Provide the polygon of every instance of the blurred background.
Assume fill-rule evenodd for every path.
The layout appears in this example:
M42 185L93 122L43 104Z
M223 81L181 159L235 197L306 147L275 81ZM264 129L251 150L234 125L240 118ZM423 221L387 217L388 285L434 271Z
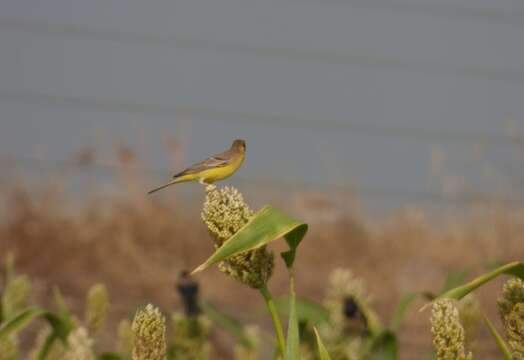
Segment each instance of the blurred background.
M139 1L3 0L0 7L0 190L3 204L0 222L0 255L14 249L20 268L42 284L33 296L45 299L53 285L59 285L74 305L93 282L108 283L114 318L132 314L137 305L152 301L166 309L177 306L173 285L177 271L197 266L213 248L199 217L203 194L199 185L184 184L146 198L145 192L185 166L226 149L234 138L247 139L247 160L239 172L225 183L237 186L254 209L270 202L311 223L311 231L299 256L299 292L320 302L327 275L336 266L349 267L367 282L381 315L388 318L397 299L406 291L438 289L448 272L465 268L480 269L487 261L524 259L524 3L517 0L280 0L163 0ZM256 295L214 270L200 276L203 295L250 322L255 306L239 299ZM402 339L402 358L416 357L430 346L427 316L412 311ZM287 287L284 270L280 268L271 284L277 293ZM495 298L488 292L484 295L489 308Z

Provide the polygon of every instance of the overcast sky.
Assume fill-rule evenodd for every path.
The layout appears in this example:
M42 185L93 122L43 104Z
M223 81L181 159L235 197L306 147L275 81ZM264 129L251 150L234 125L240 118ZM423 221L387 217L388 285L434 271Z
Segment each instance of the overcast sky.
M475 191L494 192L501 186L520 197L524 180L524 153L506 139L508 129L524 129L524 2L517 0L447 0L149 0L3 0L0 4L0 155L4 158L66 160L87 145L102 153L115 141L133 145L150 168L171 171L164 140L166 131L183 139L185 164L226 148L234 138L245 138L248 143L248 159L238 177L276 182L351 185L365 192L422 194L441 192L442 181L432 175L432 164L444 165L450 188L471 184Z

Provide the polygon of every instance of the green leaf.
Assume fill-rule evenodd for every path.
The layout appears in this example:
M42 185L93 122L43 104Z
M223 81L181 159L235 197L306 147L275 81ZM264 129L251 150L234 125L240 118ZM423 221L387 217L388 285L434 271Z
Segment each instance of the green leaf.
M264 284L259 290L264 299L266 303L267 308L271 316L276 337L278 346L278 350L280 355L284 356L286 349L286 340L284 337L283 331L281 323L275 304L274 300L266 284Z
M491 322L485 315L486 314L482 314L484 322L486 323L490 332L494 338L500 350L503 355L505 360L512 360L512 356L509 349L507 345L500 334L497 331L494 326Z
M294 360L299 359L300 355L300 350L299 346L300 342L299 333L299 328L297 315L296 302L296 298L295 283L293 271L291 268L290 275L290 300L289 311L288 330L286 342L286 353L284 357L285 360Z
M44 360L49 352L54 342L58 340L61 340L63 344L67 344L67 338L70 332L74 328L74 324L70 321L62 318L52 313L48 312L44 314L44 317L52 328L52 331L47 338L39 352L38 357L39 360Z
M46 339L40 350L38 354L38 360L45 360L55 340L59 339L58 338L56 333L52 332Z
M33 319L46 313L46 311L42 309L38 308L27 308L11 318L6 321L0 325L0 340L7 338L10 334L15 334L20 331L28 325Z
M64 321L71 324L74 324L71 314L61 292L58 287L54 287L56 288L53 288L53 293L56 305L58 309L58 313L60 318Z
M300 322L308 322L316 325L322 323L329 321L329 314L328 310L321 305L311 300L304 298L297 297L296 301L296 305L297 317ZM289 315L289 309L290 299L287 297L286 297L275 300L275 305L279 313L283 315Z
M417 298L419 294L415 293L409 293L405 294L396 307L390 325L390 329L394 332L398 331L407 311L410 304Z
M70 330L70 325L55 315L43 309L37 308L28 308L12 318L8 321L3 323L0 327L0 340L1 340L12 334L14 334L22 330L27 326L37 317L41 316L46 319L53 330L46 340L38 356L38 359L44 360L52 345L56 339L60 339L65 343L68 334Z
M331 360L330 356L321 339L316 327L313 327L315 334L318 348L319 356L320 360Z
M439 295L455 287L460 285L465 282L470 272L467 270L463 270L461 271L449 272L440 291L439 290ZM429 291L425 291L420 294L426 299L431 301L435 300L438 296L436 293Z
M501 260L487 260L483 262L482 265L484 269L490 271L495 269L499 267L504 265L504 262Z
M435 300L445 298L447 298L459 300L471 292L493 279L502 274L510 275L518 277L524 280L524 263L522 262L515 261L502 266L490 272L486 273L463 285L454 288L449 290L438 296ZM422 307L421 311L428 307L432 303L429 303Z
M50 312L45 312L44 317L47 321L53 330L53 331L59 339L66 340L70 332L75 328L74 324Z
M285 214L280 211L269 206L266 206L256 213L245 226L229 239L219 248L202 264L193 271L192 274L199 272L207 268L236 254L260 247L278 239L284 237L288 244L289 250L282 254L288 268L292 266L295 256L296 249L307 231L308 225Z
M216 307L212 304L208 302L200 302L200 308L203 312L212 322L217 324L229 333L236 337L242 344L249 347L253 346L246 335L245 336L244 327L241 323L231 316L223 312Z
M308 225L304 223L300 223L302 224L295 228L291 231L287 232L284 237L285 237L287 243L290 248L288 251L281 253L281 255L285 262L287 267L290 269L292 268L295 258L296 254L296 250L301 241L305 235L308 229ZM287 219L294 220L289 218Z
M446 278L443 286L440 292L441 293L443 293L464 283L468 277L471 271L467 270L461 270L463 271L459 271L451 272L449 273Z
M379 334L372 339L371 346L371 359L376 360L396 360L398 357L398 342L395 334L388 330L384 330Z

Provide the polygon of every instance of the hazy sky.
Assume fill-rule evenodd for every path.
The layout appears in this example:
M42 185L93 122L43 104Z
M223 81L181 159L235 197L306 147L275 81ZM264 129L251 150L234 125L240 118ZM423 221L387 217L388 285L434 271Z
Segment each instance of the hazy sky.
M91 146L104 153L113 141L134 145L150 168L170 170L163 135L168 130L188 144L186 162L194 161L227 147L233 138L244 137L248 143L248 159L239 176L281 182L350 185L363 190L420 194L439 192L442 183L431 176L431 162L443 155L451 186L460 186L464 176L478 191L491 190L503 183L512 193L522 195L524 155L505 138L508 128L524 128L524 3L520 0L479 1L395 0L91 0L3 0L0 4L0 156L24 159L39 157L54 160L69 160L80 147Z

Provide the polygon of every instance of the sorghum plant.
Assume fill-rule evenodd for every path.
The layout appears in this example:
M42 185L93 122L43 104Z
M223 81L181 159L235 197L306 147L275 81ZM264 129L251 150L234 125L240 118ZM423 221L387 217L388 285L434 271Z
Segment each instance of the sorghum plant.
M133 336L133 347L132 356L133 360L165 360L167 351L166 344L166 330L165 319L159 310L149 303L145 308L138 310L135 316L132 324Z
M248 223L254 214L245 202L241 193L233 187L227 187L220 189L213 185L207 185L206 190L206 196L202 212L202 218L208 229L214 241L214 246L216 250ZM261 292L265 299L273 318L276 334L281 352L284 353L285 343L282 327L274 306L273 299L267 287L267 282L272 274L274 266L274 256L264 245L251 250L238 253L219 263L219 269L235 279Z
M86 307L85 322L91 334L94 335L98 334L105 325L109 303L108 293L104 284L96 284L89 289L86 301Z
M206 186L206 197L202 212L202 218L214 240L215 249L219 248L227 240L242 228L250 219L253 215L252 211L244 201L242 194L236 189L232 187L227 187L220 189L213 185ZM235 279L253 288L258 289L265 287L272 274L274 265L274 255L266 249L266 245L261 247L234 255L219 263L219 269Z
M468 360L472 359L472 353L466 353L465 346L465 332L460 320L459 312L450 299L441 299L433 303L431 318L431 330L433 337L433 345L436 351L437 360Z
M511 350L512 355L515 360L524 360L524 281L515 277L506 282L503 287L502 295L498 301L498 305L500 316L505 328L509 346Z

